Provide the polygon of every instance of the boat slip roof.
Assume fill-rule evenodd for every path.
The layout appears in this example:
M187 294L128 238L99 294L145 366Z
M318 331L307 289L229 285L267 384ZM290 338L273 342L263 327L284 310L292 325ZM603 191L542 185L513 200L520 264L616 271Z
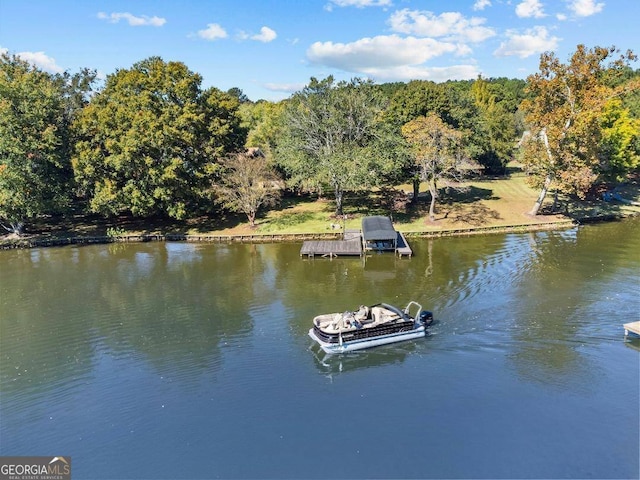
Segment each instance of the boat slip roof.
M365 241L386 240L395 240L397 237L397 233L395 230L389 217L383 216L371 216L362 218L362 234Z

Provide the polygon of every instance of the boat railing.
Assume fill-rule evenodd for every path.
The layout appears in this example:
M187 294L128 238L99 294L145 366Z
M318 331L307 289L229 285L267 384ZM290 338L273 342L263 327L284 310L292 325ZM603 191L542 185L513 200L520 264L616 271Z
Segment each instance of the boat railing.
M417 320L419 317L422 310L422 305L414 301L410 301L407 305L404 310L404 313L411 316L410 311L412 306L418 307L415 315L413 315L413 318Z

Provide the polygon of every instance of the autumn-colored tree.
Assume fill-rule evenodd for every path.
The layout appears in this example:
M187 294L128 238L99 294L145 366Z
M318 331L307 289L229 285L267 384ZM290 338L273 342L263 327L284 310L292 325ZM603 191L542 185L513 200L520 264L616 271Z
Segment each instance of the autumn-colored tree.
M432 222L435 218L435 207L438 194L438 182L444 179L456 178L460 173L460 159L462 135L459 131L449 126L436 114L419 117L405 124L402 128L402 134L411 147L420 178L427 182L431 197L431 201L429 215Z
M540 72L528 77L526 86L530 97L522 103L531 134L523 145L523 163L532 183L541 189L540 194L530 213L535 216L541 207L547 192L552 185L561 190L583 196L598 178L598 170L600 162L599 149L601 134L600 118L608 101L621 93L629 84L611 87L610 77L624 71L630 61L637 59L631 50L611 61L611 57L619 51L614 47L609 48L597 47L588 50L584 45L579 45L567 64L561 63L554 53L547 52L540 56Z
M228 209L246 214L251 227L255 227L256 216L261 207L275 205L280 197L280 189L277 183L278 178L274 171L263 156L255 151L248 151L231 156L224 164L224 169L221 176L221 183L214 188L219 197L220 202Z

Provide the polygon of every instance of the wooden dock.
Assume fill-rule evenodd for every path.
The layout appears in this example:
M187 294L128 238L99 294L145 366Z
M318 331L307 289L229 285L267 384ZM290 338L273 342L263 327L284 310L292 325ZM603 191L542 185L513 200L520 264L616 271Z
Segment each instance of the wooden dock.
M310 257L319 256L332 258L339 256L362 256L362 244L358 236L358 239L342 240L322 240L306 241L304 242L300 252L300 256L305 256Z
M412 256L412 249L410 248L406 239L402 233L398 231L397 233L398 235L396 247L396 252L399 257L406 256Z
M362 240L362 234L360 230L345 230L342 240L308 240L304 242L300 251L300 256L314 257L319 256L326 258L332 258L340 256L362 256L364 252ZM400 257L405 256L412 257L412 251L408 244L405 237L401 232L397 232L397 242L395 252Z
M623 325L625 330L625 336L632 335L638 337L640 337L640 321L636 321L636 322L627 323Z

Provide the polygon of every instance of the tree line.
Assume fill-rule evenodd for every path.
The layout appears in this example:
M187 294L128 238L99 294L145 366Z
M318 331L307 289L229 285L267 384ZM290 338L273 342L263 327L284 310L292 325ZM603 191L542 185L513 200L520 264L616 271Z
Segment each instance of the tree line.
M541 55L540 71L524 80L502 78L444 82L416 81L378 85L363 79L336 82L332 76L322 79L312 78L307 86L281 102L251 101L238 89L202 88L202 77L183 64L152 57L109 75L98 89L95 71L84 69L75 74L49 74L9 53L0 56L0 223L6 230L20 234L27 222L38 216L75 212L116 216L124 213L143 218L158 214L180 219L230 210L246 214L252 226L259 209L275 204L283 189L296 193L329 193L335 199L336 215L342 214L345 193L406 182L414 184L413 201L417 200L421 181L428 184L433 217L440 181L470 174L504 174L507 162L518 154L533 185L541 188L540 198L530 213L536 214L549 188L584 197L599 182L619 182L640 170L640 72L629 67L636 58L631 51L621 54L616 48L587 48L580 45L565 65L552 52Z

